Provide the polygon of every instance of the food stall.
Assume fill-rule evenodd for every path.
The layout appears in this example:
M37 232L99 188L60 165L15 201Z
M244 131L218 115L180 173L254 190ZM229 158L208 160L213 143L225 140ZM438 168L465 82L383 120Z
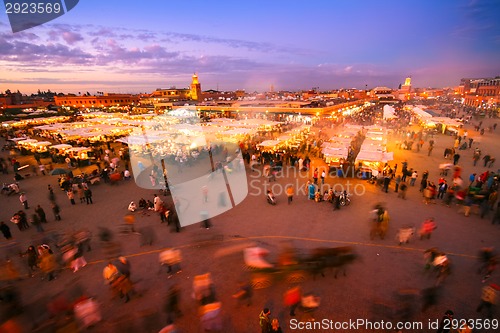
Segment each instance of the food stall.
M361 150L357 156L355 163L358 169L358 175L364 179L371 178L371 175L378 176L384 168L385 163L394 160L393 152L386 152L379 150Z
M40 154L43 156L41 157L48 157L49 153L48 147L52 145L52 142L46 141L40 141L33 144L32 152Z
M69 154L70 159L75 160L79 166L86 165L90 165L95 158L95 157L91 148L83 147L73 147L66 150L66 153Z
M34 144L38 142L37 140L33 139L24 139L26 140L17 141L17 146L20 150L21 151L21 155L27 155L31 152L32 152L34 148Z

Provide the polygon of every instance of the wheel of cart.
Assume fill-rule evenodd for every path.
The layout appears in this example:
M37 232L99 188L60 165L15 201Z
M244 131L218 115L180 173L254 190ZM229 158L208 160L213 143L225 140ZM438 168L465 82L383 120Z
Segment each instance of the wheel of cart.
M193 280L193 298L200 303L198 305L204 305L216 302L215 301L215 295L214 286L211 277L210 273L200 275L196 275Z
M251 283L253 289L264 289L270 287L272 283L272 278L271 274L275 272L274 265L266 261L264 257L270 252L264 248L256 247L251 247L244 250L243 254L244 254L245 269L252 272L252 276Z
M79 323L79 327L83 330L93 326L100 322L102 318L98 303L92 298L88 298L79 302L74 305L74 311L75 317Z
M315 319L315 312L318 308L320 305L320 297L316 296L315 295L311 293L306 293L308 294L303 295L301 299L300 310L301 308L301 316L300 320L303 321L314 321Z
M162 266L166 266L167 268L167 273L177 273L181 272L181 263L182 259L181 250L172 248L170 248L163 251L159 254L160 270Z
M286 283L291 284L299 284L305 281L306 277L306 276L305 272L301 270L296 270L298 271L293 271L288 274L285 279Z
M274 265L266 261L264 257L270 252L264 248L256 247L251 247L244 250L244 261L246 266L248 270L256 270L260 269L273 268Z
M272 283L271 279L270 274L260 273L256 273L252 275L251 285L253 289L264 289L270 287Z
M405 243L409 243L412 237L415 233L415 228L412 226L404 226L398 230L397 239L399 243L399 245L401 245Z
M221 302L214 302L204 305L200 306L199 310L200 320L203 328L205 332L213 332L211 331L220 332L222 329Z

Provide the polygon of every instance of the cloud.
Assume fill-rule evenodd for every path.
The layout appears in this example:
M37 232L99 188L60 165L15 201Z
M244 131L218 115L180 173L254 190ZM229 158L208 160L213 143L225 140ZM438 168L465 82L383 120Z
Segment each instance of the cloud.
M72 45L73 44L79 41L85 40L84 39L81 34L72 32L64 32L62 35L63 40L68 44Z
M98 27L97 30L93 30L88 32L88 35L93 36L113 38L111 37L117 37L117 35L112 29L104 27Z
M344 72L347 73L351 73L353 68L353 66L347 66L344 68Z
M69 48L68 46L57 43L37 44L21 41L9 41L4 38L0 37L0 60L11 62L15 64L27 64L30 66L56 66L67 63L72 64L88 64L92 57L90 54L85 52L78 48Z

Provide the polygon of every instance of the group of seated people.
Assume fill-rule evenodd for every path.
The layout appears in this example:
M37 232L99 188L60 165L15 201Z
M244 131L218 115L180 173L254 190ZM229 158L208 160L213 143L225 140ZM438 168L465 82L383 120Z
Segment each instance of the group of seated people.
M138 205L133 201L129 204L128 209L129 211L134 212L139 209L146 210L154 210L154 203L150 200L146 200L143 198L141 198L138 203Z
M324 201L332 203L334 202L336 196L339 196L339 194L334 191L332 190L334 189L325 190L322 194L320 189L318 189L314 197L315 202L320 202Z
M3 188L2 186L1 193L4 194L4 193L9 196L11 196L10 195L19 193L20 191L19 187L17 183L13 183L9 184L3 183Z

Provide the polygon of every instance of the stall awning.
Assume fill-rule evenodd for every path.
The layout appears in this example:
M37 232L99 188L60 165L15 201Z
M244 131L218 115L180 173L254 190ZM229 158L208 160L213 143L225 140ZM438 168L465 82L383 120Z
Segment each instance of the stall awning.
M72 145L66 144L56 144L58 145L53 145L49 148L60 149L67 149L72 148Z
M268 147L273 147L279 144L281 142L277 140L266 140L262 142L257 146Z
M39 146L51 146L52 144L51 142L47 141L42 141L40 142L36 142L34 145L38 147Z
M383 162L385 163L394 159L393 154L393 152L370 151L369 151L360 151L357 157L356 156L356 161L378 162Z

